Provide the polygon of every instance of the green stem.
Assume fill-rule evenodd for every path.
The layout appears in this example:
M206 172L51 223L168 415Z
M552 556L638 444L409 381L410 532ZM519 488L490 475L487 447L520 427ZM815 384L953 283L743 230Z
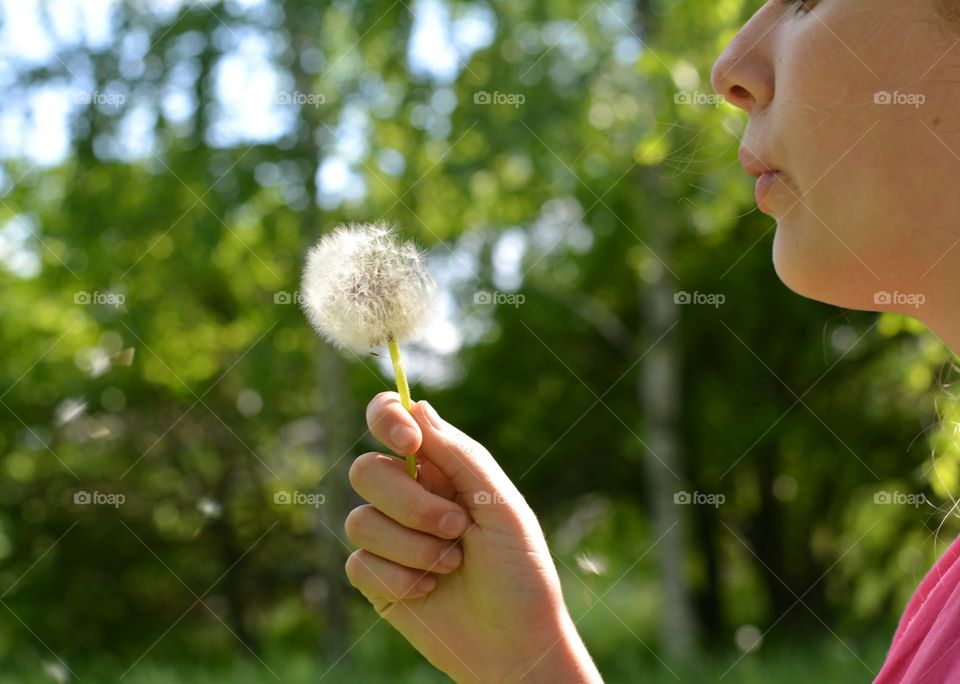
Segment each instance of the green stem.
M399 346L395 338L391 336L388 340L388 346L394 370L398 390L402 404L407 411L411 411L411 398L407 379L401 362ZM406 462L407 472L413 479L417 479L416 453L406 455Z

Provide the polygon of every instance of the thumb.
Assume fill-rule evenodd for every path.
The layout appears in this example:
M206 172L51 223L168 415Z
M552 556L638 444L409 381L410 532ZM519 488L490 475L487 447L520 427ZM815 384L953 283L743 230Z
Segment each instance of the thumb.
M422 443L418 452L435 465L451 482L457 491L468 503L472 503L474 495L491 497L496 494L505 494L515 489L505 473L486 448L452 425L441 418L428 402L422 400L415 403L410 412L422 431Z

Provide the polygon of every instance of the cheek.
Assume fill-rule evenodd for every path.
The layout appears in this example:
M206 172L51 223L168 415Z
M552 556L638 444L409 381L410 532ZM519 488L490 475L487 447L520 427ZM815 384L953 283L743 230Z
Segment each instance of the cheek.
M953 217L960 216L960 193L955 180L960 163L927 128L916 113L906 115L901 111L884 109L866 127L849 124L847 133L806 148L804 168L812 172L818 169L830 169L817 183L817 175L803 194L803 223L809 233L808 244L819 251L826 262L849 278L863 278L896 286L907 287L935 273L930 269L960 237L960 224ZM871 125L870 132L860 138Z
M931 265L957 237L956 230L939 222L943 216L957 215L957 193L923 179L916 173L918 161L909 157L917 152L905 146L885 144L879 125L853 149L849 145L863 129L852 129L845 148L820 144L807 146L799 174L814 178L801 191L802 201L780 218L774 241L774 263L781 278L791 289L811 298L850 308L871 308L874 293L879 290L917 291ZM837 148L847 153L838 159Z
M960 192L952 188L960 163L927 128L935 113L945 108L944 97L930 93L923 108L876 104L877 81L910 83L891 58L876 55L876 47L895 39L878 31L866 37L854 27L845 27L841 17L828 30L821 24L807 24L797 29L778 67L779 143L788 169L794 176L804 201L782 217L774 241L774 266L785 284L804 296L852 308L870 308L877 289L916 289L931 266L959 236L956 228L945 223L943 218L960 215ZM960 131L953 140L940 135L952 149L960 150ZM843 46L841 40L857 47L857 56ZM872 76L861 60L866 61L878 75Z

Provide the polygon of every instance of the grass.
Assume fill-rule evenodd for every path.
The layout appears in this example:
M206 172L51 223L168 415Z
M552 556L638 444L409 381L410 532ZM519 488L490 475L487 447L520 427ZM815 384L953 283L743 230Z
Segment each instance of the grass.
M713 656L667 667L652 657L640 646L598 662L607 684L625 683L674 684L678 682L720 682L734 684L765 684L774 680L779 684L807 684L812 681L835 682L871 682L882 661L886 643L879 639L853 653L836 640L806 642L799 638L790 646L781 646L745 656L735 653ZM125 673L130 664L122 667L95 660L87 664L69 664L78 678L69 680L98 684L119 681L125 684L220 684L270 684L278 681L291 684L362 684L384 682L400 684L442 684L452 681L411 652L397 663L388 663L386 658L364 654L352 662L324 663L307 652L264 657L266 666L251 658L238 658L215 666L196 662L170 662L146 659ZM36 660L14 672L4 666L0 684L49 684L55 680L43 671L42 661Z

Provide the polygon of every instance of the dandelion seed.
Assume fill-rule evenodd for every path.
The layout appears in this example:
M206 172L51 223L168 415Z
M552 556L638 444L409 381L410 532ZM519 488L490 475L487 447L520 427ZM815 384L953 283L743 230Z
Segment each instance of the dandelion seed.
M579 553L575 555L575 560L580 569L586 573L593 574L599 576L606 574L607 567L603 559L598 556L585 553Z
M208 497L204 497L197 501L197 507L201 514L208 518L214 519L219 518L222 512L222 507L220 503Z
M131 367L134 358L135 350L133 347L128 347L110 355L109 358L113 366Z
M320 336L336 347L361 352L386 344L390 351L401 401L408 411L411 407L409 389L400 359L399 341L411 337L429 322L434 312L437 286L428 272L424 255L413 243L400 240L391 225L381 222L372 224L341 224L309 250L301 284L302 306L308 319ZM407 471L416 478L416 454L407 456Z
M763 641L763 634L757 626L746 624L738 628L735 633L735 642L738 648L745 653L749 653L759 649Z
M65 399L59 403L55 410L56 416L56 422L58 426L63 426L79 417L86 409L87 405L86 401L71 397Z
M45 662L42 663L42 667L45 674L59 684L64 684L68 679L68 670L61 662Z
M101 439L110 435L112 431L105 424L95 423L90 428L88 435L89 439Z
M93 378L99 377L107 372L111 366L110 359L103 349L99 347L81 349L76 355L75 361L77 366Z

